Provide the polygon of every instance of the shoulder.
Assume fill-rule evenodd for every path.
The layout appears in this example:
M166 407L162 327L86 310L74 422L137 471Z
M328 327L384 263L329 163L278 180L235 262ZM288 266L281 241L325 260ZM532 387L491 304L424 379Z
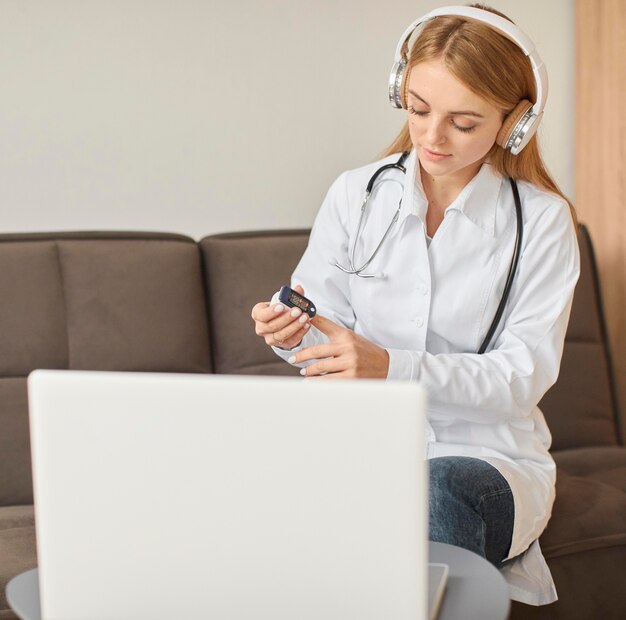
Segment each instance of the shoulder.
M550 255L553 260L558 255L561 259L565 256L570 256L573 263L577 263L578 249L577 231L568 202L560 196L524 181L517 181L522 205L524 227L525 247L543 247Z
M519 190L524 216L525 223L531 224L547 217L557 217L558 219L571 220L571 213L569 203L559 195L543 189L530 182L517 180L517 185Z

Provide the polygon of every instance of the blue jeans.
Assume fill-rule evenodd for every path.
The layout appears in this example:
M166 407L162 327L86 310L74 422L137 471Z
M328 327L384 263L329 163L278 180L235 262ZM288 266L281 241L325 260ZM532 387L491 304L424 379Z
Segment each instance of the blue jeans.
M511 546L514 518L514 505L512 492L505 478L490 464L475 458L454 456L434 458L428 461L429 467L429 540L458 546L480 554L498 568L508 555Z

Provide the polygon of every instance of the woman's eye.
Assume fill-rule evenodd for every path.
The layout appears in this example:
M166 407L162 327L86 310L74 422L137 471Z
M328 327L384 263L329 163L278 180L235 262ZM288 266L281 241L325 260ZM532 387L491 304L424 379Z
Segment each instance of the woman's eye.
M410 114L420 116L420 117L425 116L429 114L429 110L421 110L417 109L412 106L408 106L407 110ZM466 127L456 124L452 118L451 123L454 128L464 133L468 133L473 131L476 126L472 126Z
M457 125L457 124L453 122L453 126L458 130L465 133L468 133L474 130L476 126L465 127Z

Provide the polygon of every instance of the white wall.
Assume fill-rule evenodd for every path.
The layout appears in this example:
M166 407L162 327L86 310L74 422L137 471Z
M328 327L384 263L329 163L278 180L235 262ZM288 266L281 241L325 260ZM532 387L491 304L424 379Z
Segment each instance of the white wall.
M443 3L429 0L153 0L0 0L0 232L91 229L136 229L181 232L197 238L216 231L309 227L329 184L342 170L372 161L398 132L404 115L387 104L387 81L398 37L413 19ZM574 0L491 0L491 5L507 13L534 39L550 73L551 87L542 133L547 163L567 195L573 197Z

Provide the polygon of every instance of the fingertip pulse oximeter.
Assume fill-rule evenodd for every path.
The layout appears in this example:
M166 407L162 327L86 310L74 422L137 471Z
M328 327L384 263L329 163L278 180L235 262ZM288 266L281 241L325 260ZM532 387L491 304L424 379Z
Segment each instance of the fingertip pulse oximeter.
M313 303L308 299L287 286L282 286L279 292L279 301L288 307L296 307L300 309L311 318L316 317L316 309Z

